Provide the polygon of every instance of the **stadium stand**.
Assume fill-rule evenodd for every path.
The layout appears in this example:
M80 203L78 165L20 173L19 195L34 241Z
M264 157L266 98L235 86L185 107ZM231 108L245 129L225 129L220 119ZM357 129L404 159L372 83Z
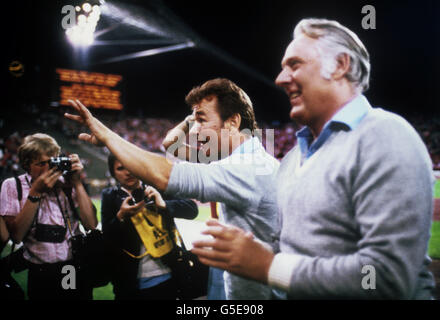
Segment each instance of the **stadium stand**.
M63 117L64 109L60 108L57 112L42 113L34 119L34 123L25 127L29 129L15 131L0 140L0 178L3 179L12 175L20 170L18 164L17 149L26 134L40 130L45 131L58 132L57 137L61 139L61 144L76 145L80 144L77 138L78 133L86 131L84 127ZM113 130L126 139L142 148L153 152L164 153L161 143L167 132L177 124L178 120L165 119L143 118L128 116L103 115L99 118ZM433 164L433 170L440 171L440 118L432 117L426 117L419 115L408 120L414 126L428 148ZM296 143L295 132L300 128L292 123L281 123L277 122L269 123L260 122L259 126L263 131L262 139L263 145L267 148L266 129L273 129L274 140L273 153L276 158L281 160L284 156ZM104 147L99 151L102 155L97 157L104 160L107 155L108 151ZM86 165L89 160L86 156L84 160Z

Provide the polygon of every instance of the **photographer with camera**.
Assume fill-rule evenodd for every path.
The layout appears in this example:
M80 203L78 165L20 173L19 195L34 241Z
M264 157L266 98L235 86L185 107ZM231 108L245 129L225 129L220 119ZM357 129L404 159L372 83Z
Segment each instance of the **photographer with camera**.
M104 189L102 193L102 206L101 210L103 234L112 240L115 248L115 260L112 264L112 281L114 288L115 300L176 300L176 284L172 277L170 268L159 258L153 258L150 254L146 254L146 249L137 231L130 218L137 214L144 206L155 207L163 216L171 218L175 217L189 219L194 219L199 212L196 203L191 200L180 200L164 199L157 190L150 186L144 186L140 180L130 173L114 155L110 154L108 158L108 165L110 173L118 182L117 186Z
M79 225L80 220L85 229L94 229L97 225L96 211L81 181L80 177L83 167L77 154L73 154L68 157L59 157L60 147L53 137L46 134L37 133L25 137L23 144L18 148L19 161L26 173L19 176L17 181L13 178L6 179L2 185L0 205L0 215L4 218L12 239L16 243L23 241L24 249L23 257L29 268L27 287L29 299L92 299L92 290L83 284L78 276L70 278L76 280L74 285L65 290L62 286L62 279L67 275L62 273L64 265L73 265L70 237L80 234Z

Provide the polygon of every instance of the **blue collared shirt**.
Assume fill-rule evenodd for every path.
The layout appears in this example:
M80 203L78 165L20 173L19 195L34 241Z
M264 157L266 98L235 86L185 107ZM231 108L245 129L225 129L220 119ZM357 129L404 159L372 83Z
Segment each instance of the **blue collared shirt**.
M371 107L364 95L358 95L337 112L324 126L319 136L313 142L313 135L309 127L305 127L296 133L297 138L303 161L309 158L322 146L332 133L341 130L354 130L366 114ZM312 141L311 145L308 144Z

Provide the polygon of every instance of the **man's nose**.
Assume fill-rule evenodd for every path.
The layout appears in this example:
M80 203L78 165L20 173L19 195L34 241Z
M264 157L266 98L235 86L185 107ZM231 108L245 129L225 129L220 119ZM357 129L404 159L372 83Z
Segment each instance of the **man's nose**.
M288 84L291 80L292 79L290 74L286 68L285 68L281 70L281 71L275 80L275 84L282 87L284 85Z

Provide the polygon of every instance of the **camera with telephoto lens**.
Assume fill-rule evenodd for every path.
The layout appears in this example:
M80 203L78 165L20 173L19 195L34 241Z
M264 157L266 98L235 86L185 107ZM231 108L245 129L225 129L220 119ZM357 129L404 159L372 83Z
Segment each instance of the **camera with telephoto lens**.
M60 157L51 157L49 161L49 168L51 168L55 167L65 175L66 174L71 172L72 166L72 162L70 158L68 157L62 156Z
M132 199L128 200L130 205L134 205L142 201L145 201L145 205L146 207L150 207L155 205L155 201L154 200L149 198L145 195L144 190L143 188L136 188L132 193Z

